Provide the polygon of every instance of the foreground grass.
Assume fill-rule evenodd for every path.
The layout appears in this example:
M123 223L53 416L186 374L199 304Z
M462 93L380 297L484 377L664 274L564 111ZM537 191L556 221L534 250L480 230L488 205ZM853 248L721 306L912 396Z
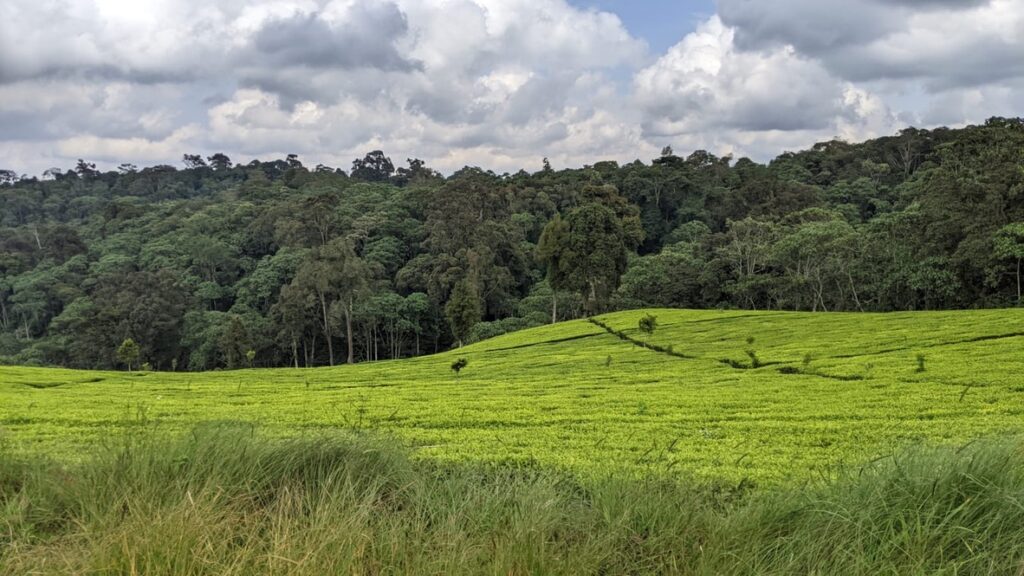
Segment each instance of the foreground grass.
M581 481L556 472L501 466L465 466L410 459L404 451L370 439L329 437L301 440L267 440L236 428L208 427L175 439L153 436L131 439L105 448L95 457L69 467L0 453L0 574L595 574L1020 574L1024 567L1024 444L1010 441L912 453L871 463L833 481L811 487L756 491L638 478Z

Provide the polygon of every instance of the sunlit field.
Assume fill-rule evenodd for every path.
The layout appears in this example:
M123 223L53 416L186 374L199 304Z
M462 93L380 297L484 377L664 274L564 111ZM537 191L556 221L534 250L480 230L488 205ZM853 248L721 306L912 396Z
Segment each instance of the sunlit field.
M97 446L118 441L126 430L186 432L199 423L230 422L249 424L261 437L315 437L338 430L367 430L409 447L413 458L444 462L505 463L558 470L578 477L654 475L770 486L827 478L912 445L960 445L979 438L1010 435L1024 430L1024 310L1004 310L871 314L650 310L617 313L505 335L447 353L414 359L317 369L266 369L200 373L134 372L87 372L42 368L0 367L0 440L10 454L44 454L72 463ZM647 335L637 325L647 313L657 317L657 329ZM463 357L469 364L456 376L450 364Z

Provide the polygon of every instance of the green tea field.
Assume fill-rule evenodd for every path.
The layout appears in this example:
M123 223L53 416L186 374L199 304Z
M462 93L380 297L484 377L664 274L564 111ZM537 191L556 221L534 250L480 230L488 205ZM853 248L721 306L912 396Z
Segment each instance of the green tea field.
M16 453L51 455L63 460L76 460L88 446L118 438L124 430L142 427L181 432L205 422L246 422L270 437L312 436L336 429L366 429L395 438L411 448L416 457L449 461L504 462L564 469L580 475L654 473L770 485L821 478L917 443L962 444L975 439L1024 432L1024 310L1003 310L874 314L651 310L618 313L509 334L436 356L322 369L263 369L204 373L93 372L0 366L0 441ZM657 328L648 335L637 324L648 313L657 318ZM469 362L457 377L450 367L460 357Z

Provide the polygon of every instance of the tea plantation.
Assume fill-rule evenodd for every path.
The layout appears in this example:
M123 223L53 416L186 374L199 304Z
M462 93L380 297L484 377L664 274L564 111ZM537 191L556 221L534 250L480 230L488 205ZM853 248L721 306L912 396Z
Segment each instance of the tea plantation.
M913 444L964 444L975 439L1024 432L1024 310L1002 310L877 314L726 311L640 310L563 323L502 336L447 353L414 359L316 369L262 369L207 373L89 372L39 368L0 367L0 444L15 454L47 454L60 460L77 461L93 445L117 441L126 430L186 431L208 422L245 422L269 437L315 437L331 430L366 430L392 437L411 448L417 458L558 468L580 475L651 474L772 485L826 478ZM640 331L640 320L649 314L656 319L654 331ZM469 362L457 375L450 366L462 357Z

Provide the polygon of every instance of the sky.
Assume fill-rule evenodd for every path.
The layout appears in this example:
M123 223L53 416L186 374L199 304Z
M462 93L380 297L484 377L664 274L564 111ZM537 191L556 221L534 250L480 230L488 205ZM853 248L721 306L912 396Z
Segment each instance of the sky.
M683 156L696 149L762 161L833 138L856 141L894 133L905 127L961 126L995 116L1024 115L1024 1L1014 0L173 0L5 0L0 3L0 168L35 175L52 168L68 169L81 157L109 169L123 163L181 165L182 154L223 152L239 162L297 154L305 164L347 168L367 152L381 148L399 164L416 157L446 174L469 164L500 172L539 169L546 156L556 168L581 166L603 160L650 160L667 145Z

